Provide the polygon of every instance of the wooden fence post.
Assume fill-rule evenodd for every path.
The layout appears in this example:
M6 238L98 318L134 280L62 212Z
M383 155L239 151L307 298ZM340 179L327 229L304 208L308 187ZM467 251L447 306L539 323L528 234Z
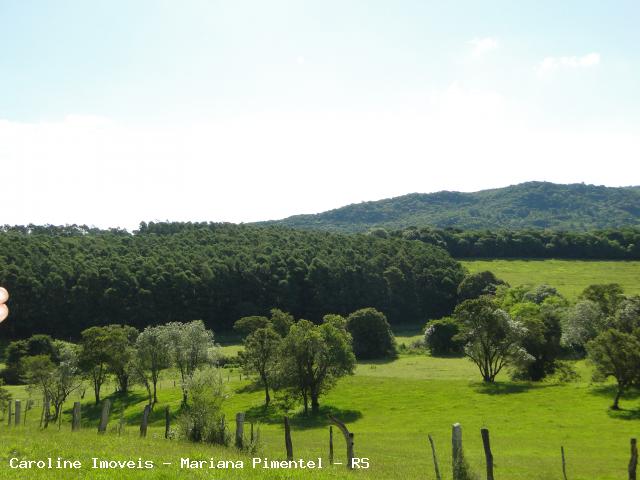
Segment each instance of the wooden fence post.
M8 401L8 416L7 425L10 427L12 424L12 402L10 401Z
M291 435L290 428L289 419L286 415L284 418L285 438L285 444L287 455L287 460L292 460L293 458L293 453Z
M250 422L250 442L253 447L254 441L254 423L252 422Z
M333 437L333 430L331 424L329 427L329 464L332 465L333 463L334 458Z
M561 450L562 468L563 476L564 480L567 480L566 469L566 465L564 448L565 447L561 446Z
M15 426L19 426L20 425L21 415L21 401L19 400L15 400L15 411L14 416L15 422Z
M140 437L146 437L147 434L148 420L149 415L151 407L148 403L144 409L140 427Z
M328 415L328 418L340 429L343 434L345 438L347 450L347 469L353 469L354 447L354 434L350 432L347 428L345 424L332 415Z
M81 403L77 400L74 404L72 414L72 431L77 431L80 429L81 423Z
M481 428L481 434L484 450L486 462L487 480L494 480L493 463L493 457L490 446L489 430L485 428Z
M46 429L48 426L50 418L50 402L47 398L44 403L43 407L44 421L44 428Z
M463 480L464 467L464 463L462 445L462 431L460 423L455 423L452 427L452 464L453 480Z
M628 468L629 480L637 480L636 472L637 470L638 458L637 439L633 437L630 442L631 446L631 457Z
M428 437L431 447L434 465L435 470L436 480L442 480L439 469L437 458L434 441L433 440L430 434L429 433Z
M100 422L98 428L98 433L105 433L106 431L109 419L111 403L109 399L103 400Z
M165 411L165 438L166 440L169 436L170 428L170 415L169 406L166 406Z
M235 444L237 448L242 449L244 444L244 427L245 413L241 412L236 414L236 427Z

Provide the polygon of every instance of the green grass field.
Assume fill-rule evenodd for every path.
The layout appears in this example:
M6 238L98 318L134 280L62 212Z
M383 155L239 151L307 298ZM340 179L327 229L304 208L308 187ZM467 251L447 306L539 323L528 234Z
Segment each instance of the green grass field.
M555 287L569 299L575 300L585 287L592 284L619 283L624 289L627 294L640 294L640 261L592 261L570 260L507 260L503 259L491 260L462 260L461 263L472 273L487 270L491 271L512 286L528 284L535 285L545 283Z
M492 388L482 385L472 364L462 358L434 358L424 355L402 355L395 361L359 364L355 375L341 380L336 388L322 399L324 411L332 411L345 420L355 434L356 456L370 457L371 467L368 471L348 472L340 465L317 471L259 470L230 471L213 478L329 478L404 479L435 478L426 434L431 433L435 439L444 478L450 478L450 425L457 421L463 425L465 450L471 466L478 472L483 472L483 458L479 429L485 426L490 429L498 479L546 479L561 478L559 450L561 445L566 449L570 479L625 479L629 437L640 435L640 398L634 396L623 400L623 411L613 413L607 408L611 400L610 386L592 385L587 367L581 362L578 366L583 378L580 382L565 385L514 383L505 375ZM149 436L145 439L138 438L138 427L144 404L143 391L137 391L125 401L115 396L110 432L102 436L96 434L98 409L85 397L83 432L70 433L69 409L65 414L60 432L54 425L45 432L37 431L38 409L30 410L25 427L6 427L6 419L0 427L0 478L182 478L194 474L176 467L180 457L228 459L246 458L231 449L192 444L178 440L164 440L162 415L165 404L177 411L180 401L180 392L167 377L161 385L158 405L153 415ZM239 380L238 370L225 372L229 396L225 408L229 419L240 410L260 421L261 455L281 459L285 457L281 410L262 410L262 392L253 388L246 379ZM306 418L296 411L291 413L294 456L305 458L328 457L328 424L324 417ZM7 464L9 457L38 459L51 456L82 460L86 465L81 471L47 470L12 471ZM121 471L95 470L88 468L92 457L111 459L148 459L156 462L157 468L150 470ZM128 427L121 437L113 430L123 408ZM344 442L336 436L337 462L344 458ZM9 387L17 398L27 399L24 387ZM195 473L196 478L210 478L215 471L202 470ZM160 465L168 461L172 466Z

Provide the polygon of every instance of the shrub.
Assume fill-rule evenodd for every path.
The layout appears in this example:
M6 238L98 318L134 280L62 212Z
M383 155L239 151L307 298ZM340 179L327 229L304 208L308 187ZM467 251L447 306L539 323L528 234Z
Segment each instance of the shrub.
M352 336L353 340L353 349L355 354L358 359L369 359L391 357L395 356L396 352L396 345L395 338L385 315L372 307L358 310L349 315L347 319L347 329Z
M230 444L231 435L226 425L222 411L222 407L225 397L223 381L219 370L212 367L197 371L188 381L188 387L190 394L190 401L178 420L181 431L186 438L195 442L202 442L219 444L227 446Z
M425 332L425 344L430 350L432 355L437 356L460 354L463 353L463 341L454 338L459 332L459 327L455 319L450 317L445 317L441 319L430 321L427 325Z

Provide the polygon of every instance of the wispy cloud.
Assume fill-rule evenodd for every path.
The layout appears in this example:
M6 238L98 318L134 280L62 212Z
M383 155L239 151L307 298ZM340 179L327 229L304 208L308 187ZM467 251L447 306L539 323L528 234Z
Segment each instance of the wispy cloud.
M472 48L472 55L477 58L481 57L487 53L498 48L499 42L495 38L491 37L487 37L483 38L475 38L468 42Z
M588 68L596 66L600 63L601 57L599 53L593 52L582 56L547 57L540 62L537 68L537 72L539 76L546 76L558 70L565 69L575 69Z

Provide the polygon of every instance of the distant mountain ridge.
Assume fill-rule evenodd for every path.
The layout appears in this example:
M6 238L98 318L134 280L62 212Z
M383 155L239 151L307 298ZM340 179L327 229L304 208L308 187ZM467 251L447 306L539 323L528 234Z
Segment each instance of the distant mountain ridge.
M280 220L265 221L258 224L275 224L304 229L314 229L345 232L360 232L379 227L393 229L428 226L476 230L483 229L511 229L515 230L532 228L581 231L629 226L634 227L640 226L640 187L610 187L581 184L560 184L533 181L500 188L469 193L450 191L423 194L414 193L392 198L349 205L322 213L297 215Z

